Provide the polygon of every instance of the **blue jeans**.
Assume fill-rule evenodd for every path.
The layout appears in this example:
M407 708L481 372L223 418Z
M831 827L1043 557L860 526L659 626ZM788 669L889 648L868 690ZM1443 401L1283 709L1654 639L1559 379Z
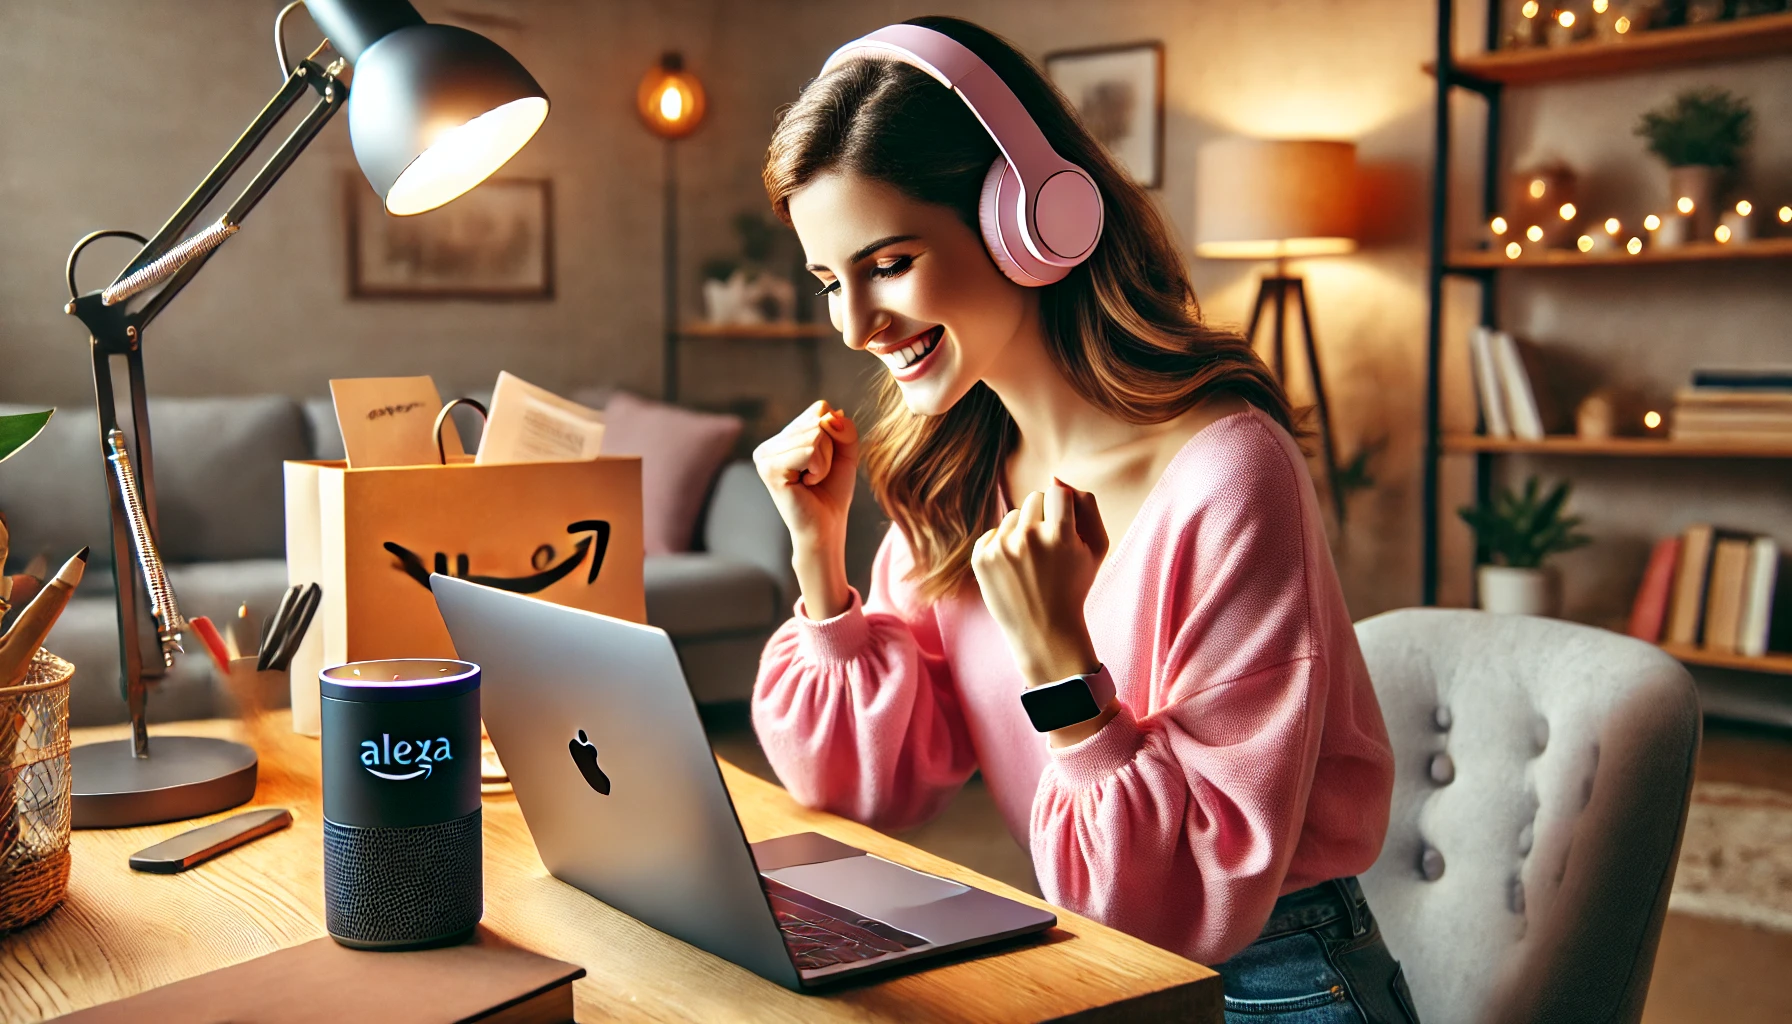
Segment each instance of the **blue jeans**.
M1355 877L1336 879L1279 897L1263 930L1252 944L1216 969L1224 981L1225 1016L1228 1024L1419 1024L1401 968L1389 952Z

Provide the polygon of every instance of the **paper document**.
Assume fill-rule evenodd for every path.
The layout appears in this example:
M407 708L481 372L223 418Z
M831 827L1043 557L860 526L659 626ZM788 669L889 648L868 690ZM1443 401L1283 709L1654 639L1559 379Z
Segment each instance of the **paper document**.
M431 376L337 379L329 381L349 467L354 469L382 467L441 464L432 428L443 403ZM464 453L458 434L451 421L444 423L442 447L449 461Z
M501 371L494 391L489 415L475 462L480 465L532 462L583 461L595 458L600 452L604 428L602 413L558 396L509 373Z

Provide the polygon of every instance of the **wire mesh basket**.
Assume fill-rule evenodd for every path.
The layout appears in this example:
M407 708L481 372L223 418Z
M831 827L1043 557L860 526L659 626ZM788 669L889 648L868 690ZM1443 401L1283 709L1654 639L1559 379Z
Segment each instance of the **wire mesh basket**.
M0 933L26 926L50 912L64 897L70 869L71 785L68 726L69 683L75 666L41 649L34 656L22 684L0 689Z

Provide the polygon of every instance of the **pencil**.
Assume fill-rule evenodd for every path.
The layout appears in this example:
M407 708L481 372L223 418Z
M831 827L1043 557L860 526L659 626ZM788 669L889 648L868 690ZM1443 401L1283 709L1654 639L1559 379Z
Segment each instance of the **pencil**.
M17 685L23 678L35 653L63 611L83 575L90 549L84 547L63 565L52 581L45 585L18 616L13 625L0 639L0 687Z

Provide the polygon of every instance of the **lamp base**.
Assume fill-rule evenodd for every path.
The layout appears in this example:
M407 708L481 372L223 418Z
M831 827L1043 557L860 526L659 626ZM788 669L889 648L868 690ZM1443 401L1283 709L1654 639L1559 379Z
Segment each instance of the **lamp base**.
M239 743L207 737L167 736L151 738L149 758L133 758L130 739L84 744L69 751L73 792L72 824L75 829L116 828L198 818L246 803L255 795L258 761L254 750Z

